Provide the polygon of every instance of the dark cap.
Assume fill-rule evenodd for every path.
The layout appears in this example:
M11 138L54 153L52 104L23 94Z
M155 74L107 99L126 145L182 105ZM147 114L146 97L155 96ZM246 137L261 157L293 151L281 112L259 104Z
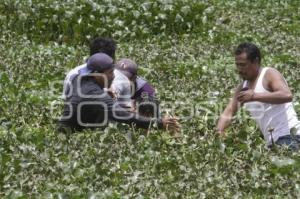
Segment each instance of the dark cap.
M111 57L103 53L97 53L88 58L87 65L87 70L88 68L91 72L93 71L102 72L106 70L110 69L114 67L113 60Z
M121 59L117 62L116 67L119 70L129 78L130 78L135 75L137 75L138 66L133 60L122 58L124 59Z

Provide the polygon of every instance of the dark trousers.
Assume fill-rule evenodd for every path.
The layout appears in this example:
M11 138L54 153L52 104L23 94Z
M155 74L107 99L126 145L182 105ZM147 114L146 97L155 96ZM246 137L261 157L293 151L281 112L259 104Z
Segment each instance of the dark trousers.
M300 140L300 135L285 135L287 136L283 136L278 139L275 143L276 145L283 146L287 146L288 148L289 149L293 151L298 151L300 147L299 148Z

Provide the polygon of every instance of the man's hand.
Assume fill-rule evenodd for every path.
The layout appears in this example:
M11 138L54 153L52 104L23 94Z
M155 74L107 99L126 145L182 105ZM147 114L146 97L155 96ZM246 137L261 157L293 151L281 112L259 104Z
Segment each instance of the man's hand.
M177 136L181 135L180 134L181 127L179 123L177 118L171 117L165 117L162 119L163 125L163 126L166 130L170 131L172 135Z
M216 131L219 136L224 138L226 135L225 136L225 131L223 130L219 130L217 129Z
M250 89L247 89L249 90L239 92L237 96L237 100L242 104L246 103L244 102L254 101L254 90Z
M114 99L118 98L117 97L117 93L115 92L116 91L111 88L105 88L104 91L105 91Z

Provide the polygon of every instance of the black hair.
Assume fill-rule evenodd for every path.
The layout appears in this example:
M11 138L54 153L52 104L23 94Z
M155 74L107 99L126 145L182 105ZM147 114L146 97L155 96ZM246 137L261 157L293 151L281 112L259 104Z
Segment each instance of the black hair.
M140 97L136 99L136 105L138 114L148 117L152 117L156 118L160 117L159 110L159 102L157 98L156 97L152 97L148 96L149 97Z
M244 42L246 43L243 43L239 44L234 53L235 55L239 55L245 52L247 56L247 59L251 61L252 63L257 59L258 59L258 63L262 62L261 61L261 55L260 51L257 46L252 43Z
M90 42L90 56L91 56L97 53L104 53L108 55L114 59L115 61L115 53L117 46L116 42L112 39L103 37L98 37L94 39Z

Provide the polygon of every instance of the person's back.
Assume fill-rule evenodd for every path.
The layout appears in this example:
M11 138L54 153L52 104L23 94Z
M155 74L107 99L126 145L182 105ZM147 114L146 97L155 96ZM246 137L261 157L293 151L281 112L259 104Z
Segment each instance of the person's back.
M115 94L115 98L117 103L121 105L122 107L130 109L133 109L131 98L133 96L134 90L135 81L137 76L138 69L138 65L132 60L124 58L122 58L116 63L115 68L115 78L112 83L111 88Z
M68 97L71 93L70 89L72 82L73 79L80 74L80 70L86 67L86 63L81 65L80 65L74 68L68 72L64 80L63 87L63 93L64 97Z
M150 86L150 83L144 79L140 77L137 77L135 87L136 87L135 90L133 97L131 98L134 99L140 98L144 96L149 97L155 97L155 90L151 84Z
M134 95L133 95L132 99L134 102L137 112L142 115L149 117L160 117L159 102L155 94L155 89L151 86L149 82L148 82L144 79L140 77L137 77L136 82Z
M129 110L132 106L131 99L132 93L132 89L131 82L122 72L117 69L115 69L114 72L115 77L112 83L111 88L114 92L116 100L116 103L125 108L129 108Z
M108 117L106 114L105 108L110 101L110 98L107 93L102 90L97 84L92 77L83 77L79 75L73 79L72 84L73 87L72 92L69 97L68 96L66 100L68 105L64 105L63 116L60 122L65 126L69 126L71 128L75 130L82 130L83 128L88 126L91 127L95 126L95 124L100 124L105 123ZM100 99L103 104L95 102ZM112 106L112 104L109 105Z
M63 112L63 116L60 121L60 124L75 130L81 130L85 127L93 127L100 124L107 122L108 117L107 113L111 108L113 106L113 102L110 97L97 82L97 78L101 78L101 84L109 83L114 77L102 72L111 70L112 75L113 73L113 60L107 55L103 53L96 53L88 59L87 64L85 68L81 68L76 75L72 78L69 93L66 97L65 104ZM100 71L100 73L95 73L93 72Z

